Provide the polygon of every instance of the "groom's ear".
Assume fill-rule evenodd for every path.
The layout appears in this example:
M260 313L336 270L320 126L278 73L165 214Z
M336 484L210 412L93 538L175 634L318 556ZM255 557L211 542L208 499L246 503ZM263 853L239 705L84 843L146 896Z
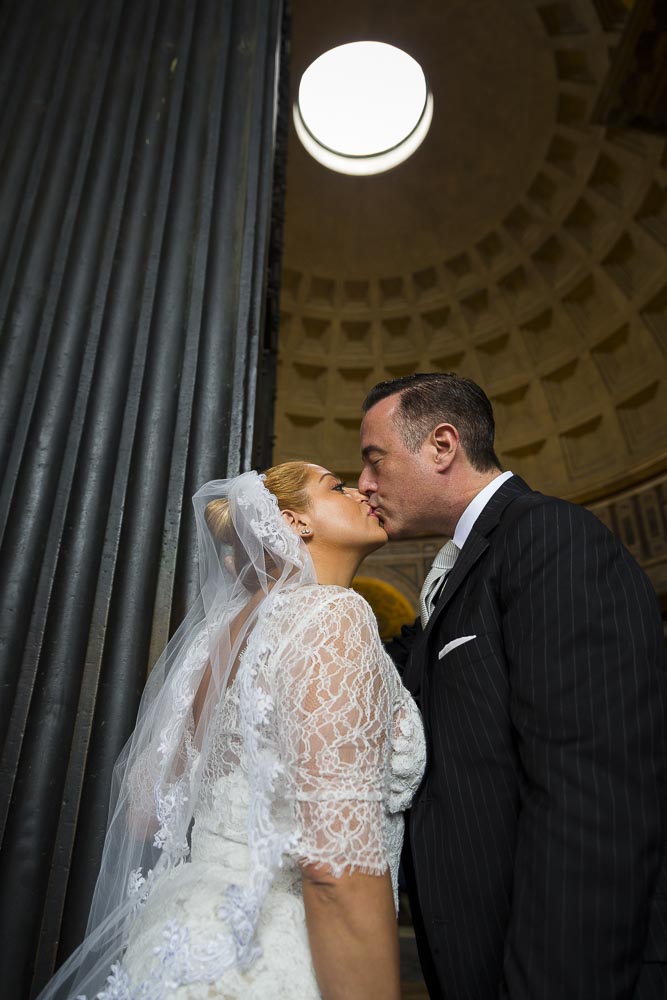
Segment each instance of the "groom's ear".
M433 450L434 461L439 467L439 471L444 471L448 469L452 462L459 448L460 440L458 432L452 424L446 423L441 423L434 428L430 440Z

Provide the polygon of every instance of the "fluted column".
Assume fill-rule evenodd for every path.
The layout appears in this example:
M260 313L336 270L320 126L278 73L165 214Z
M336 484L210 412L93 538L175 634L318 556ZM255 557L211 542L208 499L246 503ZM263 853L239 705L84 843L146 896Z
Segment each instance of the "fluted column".
M270 408L257 406L258 370L270 386L274 353L267 349L264 308L270 224L282 0L71 0L49 4L24 0L6 6L0 33L0 465L4 473L0 495L0 836L0 929L3 995L27 998L74 946L82 933L101 846L112 765L130 730L147 670L194 592L194 544L189 499L200 482L245 470L270 431Z

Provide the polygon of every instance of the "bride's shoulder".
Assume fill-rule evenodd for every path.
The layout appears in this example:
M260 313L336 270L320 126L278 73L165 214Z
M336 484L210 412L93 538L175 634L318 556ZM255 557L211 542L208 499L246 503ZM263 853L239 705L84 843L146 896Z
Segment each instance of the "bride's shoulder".
M303 626L310 625L315 621L322 625L329 621L368 626L376 630L376 621L371 607L362 595L352 589L335 585L309 584L285 592L274 606L274 611L277 617L296 617Z
M364 597L352 588L333 585L317 584L301 588L302 598L316 608L330 607L340 613L349 613L362 618L375 620L374 615L370 606ZM308 594L302 593L309 590Z

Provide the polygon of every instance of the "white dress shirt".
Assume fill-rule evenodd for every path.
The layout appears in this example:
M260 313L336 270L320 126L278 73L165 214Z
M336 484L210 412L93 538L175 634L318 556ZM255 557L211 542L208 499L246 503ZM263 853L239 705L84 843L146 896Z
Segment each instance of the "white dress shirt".
M462 549L476 521L491 498L504 482L514 475L512 471L506 471L495 478L475 496L466 508L456 524L453 540L458 549Z

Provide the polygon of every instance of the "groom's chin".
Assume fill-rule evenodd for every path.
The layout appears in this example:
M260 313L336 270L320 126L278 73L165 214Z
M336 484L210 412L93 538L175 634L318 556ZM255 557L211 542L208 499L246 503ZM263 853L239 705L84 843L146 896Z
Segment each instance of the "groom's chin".
M395 541L413 539L418 536L406 526L396 524L391 522L384 522L383 527L389 541Z
M388 540L398 540L404 537L400 529L400 526L395 526L383 520L382 525Z

